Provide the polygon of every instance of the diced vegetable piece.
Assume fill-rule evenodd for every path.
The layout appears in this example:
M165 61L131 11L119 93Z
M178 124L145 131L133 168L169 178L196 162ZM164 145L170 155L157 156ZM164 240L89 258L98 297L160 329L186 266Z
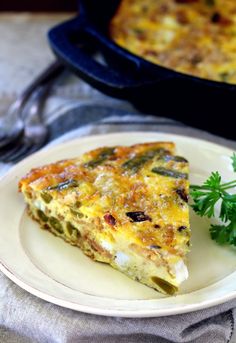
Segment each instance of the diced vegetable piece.
M75 241L80 237L80 232L76 229L74 229L72 233L71 238L74 242Z
M37 214L40 219L44 222L47 222L48 221L48 217L45 215L43 211L39 210L37 210Z
M63 233L63 228L61 224L58 219L57 219L54 217L50 217L49 220L50 225L58 232L61 233Z
M80 212L71 208L70 210L74 217L75 216L78 218L83 218L84 217L83 213Z
M73 231L74 227L70 222L67 222L66 225L66 229L69 236L71 236Z
M103 150L95 159L88 162L83 165L87 168L94 168L100 165L104 162L110 157L114 154L115 148L107 148Z
M60 191L61 190L70 188L75 187L79 186L78 185L78 181L73 179L69 179L69 180L64 181L58 184L53 186L50 186L46 189L49 190L56 190Z
M67 233L70 237L71 239L75 241L76 240L77 240L80 235L80 233L76 228L71 222L67 222L66 225L66 229Z
M152 281L156 284L165 292L170 295L176 294L174 293L178 290L177 287L176 287L168 282L158 277L154 276L153 278L152 276Z
M168 169L161 167L156 167L152 169L152 172L160 175L168 177L184 179L188 179L188 174L186 173L179 172L174 170Z
M41 195L42 200L43 199L46 204L47 202L47 204L51 202L52 198L52 197L49 193L45 192L42 192Z
M171 161L180 162L187 163L188 161L184 158L180 156L168 155L164 155L163 158L165 161Z
M162 148L158 149L153 149L145 152L145 153L137 155L132 158L124 163L122 166L124 169L129 170L130 170L135 173L147 162L152 159L153 159L154 156L163 156L163 155L168 153L168 151Z

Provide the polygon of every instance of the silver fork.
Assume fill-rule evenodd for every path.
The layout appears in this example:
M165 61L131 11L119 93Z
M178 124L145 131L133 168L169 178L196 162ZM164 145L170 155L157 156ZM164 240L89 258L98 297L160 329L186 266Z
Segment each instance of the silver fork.
M31 105L24 115L23 114L26 106L21 105L19 113L20 118L17 117L18 122L23 122L23 131L18 133L14 139L5 146L0 147L0 161L7 162L16 162L39 149L45 142L47 138L47 127L43 123L40 115L44 102L45 98L53 84L54 79L63 71L64 67L59 62L55 62L46 69L33 83L28 89L31 88L31 94L26 97L32 99ZM18 123L16 127L21 127ZM23 104L27 103L25 99ZM13 115L11 119L15 119Z
M6 113L0 117L0 148L5 146L17 139L23 132L24 128L24 124L21 115L23 109L28 100L38 86L46 84L49 81L57 76L64 68L57 60L51 64L37 77L33 81L18 97L14 103L10 107Z
M47 86L42 86L35 91L32 96L32 100L29 107L26 111L24 122L24 128L23 135L13 142L4 148L0 149L0 160L4 162L16 162L26 156L32 153L37 150L46 142L48 134L48 130L46 126L41 119L41 110L42 110L46 95L49 89L49 85L45 85Z

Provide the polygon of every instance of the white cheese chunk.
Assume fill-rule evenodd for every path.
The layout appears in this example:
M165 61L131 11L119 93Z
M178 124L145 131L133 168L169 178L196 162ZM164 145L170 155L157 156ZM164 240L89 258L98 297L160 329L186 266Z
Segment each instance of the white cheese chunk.
M115 260L116 264L120 266L121 267L125 265L129 260L129 256L122 252L117 252Z
M112 244L109 242L105 240L102 240L100 243L102 247L106 250L110 252L112 252L113 248Z
M174 268L176 279L176 280L179 284L181 283L188 278L188 270L184 262L182 261L184 260L182 260L178 261L174 266Z

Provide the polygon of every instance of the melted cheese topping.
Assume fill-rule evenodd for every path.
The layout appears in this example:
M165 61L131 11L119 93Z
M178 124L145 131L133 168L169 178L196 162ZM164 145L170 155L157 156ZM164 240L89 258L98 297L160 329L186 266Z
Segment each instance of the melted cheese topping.
M110 29L110 33L112 38L116 43L134 53L152 62L177 71L207 79L232 83L236 83L236 0L122 0L118 10L111 22Z

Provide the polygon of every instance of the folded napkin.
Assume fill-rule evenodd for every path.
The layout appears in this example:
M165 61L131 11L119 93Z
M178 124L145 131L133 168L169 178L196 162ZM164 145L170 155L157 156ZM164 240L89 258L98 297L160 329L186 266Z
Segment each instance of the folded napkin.
M16 285L0 272L0 343L34 343L38 342L67 343L79 342L84 343L126 343L178 342L215 343L236 342L236 336L234 336L234 324L236 320L236 300L204 310L186 314L157 318L131 319L127 318L109 317L87 314L60 307L40 299L28 293ZM196 129L191 128L170 119L150 116L143 116L120 109L99 105L80 104L70 103L68 107L58 108L46 118L50 129L51 146L78 137L94 134L101 134L113 132L134 131L143 131L166 132L197 137L218 143L236 149L236 142L227 140ZM2 171L11 167L2 165Z

